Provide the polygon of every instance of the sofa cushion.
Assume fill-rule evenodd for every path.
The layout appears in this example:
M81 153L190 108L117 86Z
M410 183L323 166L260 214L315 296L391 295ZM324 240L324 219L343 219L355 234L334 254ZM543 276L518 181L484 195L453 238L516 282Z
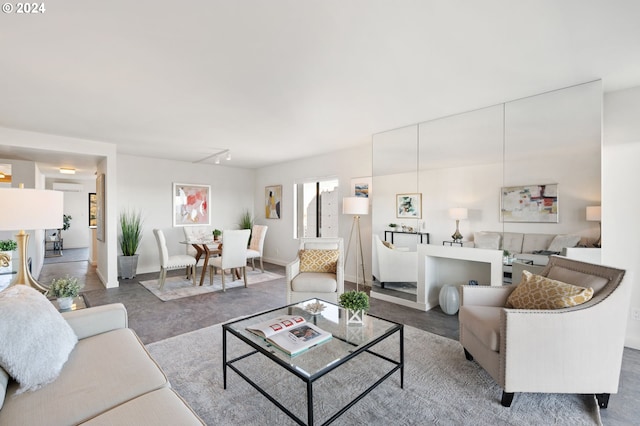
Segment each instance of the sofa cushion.
M499 352L500 346L500 319L501 307L473 305L464 305L460 308L459 317L459 322L471 333L487 347L496 352Z
M551 252L557 252L557 253L561 252L563 248L568 247L574 247L577 245L581 238L580 236L572 235L556 235L548 247L547 250Z
M495 249L500 249L501 236L500 233L494 232L474 232L474 245L476 248Z
M171 389L167 387L143 395L116 407L82 424L95 426L102 425L106 426L127 424L132 425L178 425L183 426L204 424L184 401Z
M295 277L291 282L291 287L294 292L310 292L331 293L337 291L337 285L336 274L331 273L302 272Z
M507 307L512 307L518 309L557 309L579 305L591 299L594 292L592 288L587 288L576 286L542 276L533 274L525 269L522 274L522 281L510 295L507 300Z
M504 232L502 236L502 245L501 249L508 250L510 254L523 253L522 247L524 235L523 233Z
M309 250L300 250L300 272L322 272L335 273L337 269L337 263L339 256L339 250L318 250L313 249Z
M522 253L533 253L540 250L547 250L551 242L555 238L556 234L542 234L526 233L523 238L522 247Z
M594 292L594 295L600 292L605 286L609 282L606 278L584 273L554 265L547 274L548 278L579 286L593 288Z
M0 292L0 367L4 368L10 376L20 384L17 393L38 389L56 379L77 342L77 338L70 326L45 296L33 288L23 285L17 285Z
M15 395L17 388L14 383L10 383L7 394L7 402L0 412L0 426L15 424L18 418L20 424L42 424L45 418L47 424L58 425L78 424L141 395L168 385L167 378L154 361L131 329L118 329L80 340L74 349L56 381L36 391Z

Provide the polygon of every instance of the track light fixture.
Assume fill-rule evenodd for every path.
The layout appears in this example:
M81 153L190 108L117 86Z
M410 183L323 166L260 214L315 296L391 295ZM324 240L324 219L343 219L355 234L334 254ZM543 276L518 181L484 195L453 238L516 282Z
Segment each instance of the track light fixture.
M198 160L192 162L195 163L199 163L204 162L209 159L214 158L214 162L216 165L221 163L221 158L224 157L227 161L231 161L231 156L230 149L224 149L207 156Z

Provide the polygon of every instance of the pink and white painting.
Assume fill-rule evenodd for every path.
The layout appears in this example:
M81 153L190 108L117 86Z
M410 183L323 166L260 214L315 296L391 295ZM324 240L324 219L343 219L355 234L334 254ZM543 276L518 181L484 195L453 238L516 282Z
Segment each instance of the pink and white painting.
M185 184L173 183L173 226L207 225L211 225L210 210L210 185Z

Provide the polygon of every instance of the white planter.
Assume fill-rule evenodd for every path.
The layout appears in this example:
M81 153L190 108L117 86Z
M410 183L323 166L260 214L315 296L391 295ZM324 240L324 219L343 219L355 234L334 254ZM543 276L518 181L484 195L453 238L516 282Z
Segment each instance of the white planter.
M346 309L347 317L347 324L350 325L363 325L365 312L362 310L354 310Z
M73 297L60 297L58 298L57 299L58 305L60 310L70 310L73 304Z

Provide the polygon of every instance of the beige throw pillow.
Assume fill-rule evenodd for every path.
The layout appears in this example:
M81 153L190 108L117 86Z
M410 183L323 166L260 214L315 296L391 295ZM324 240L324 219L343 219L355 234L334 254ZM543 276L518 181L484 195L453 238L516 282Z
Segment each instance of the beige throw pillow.
M311 249L307 250L300 250L299 257L300 255L300 272L321 272L336 273L337 267L337 263L339 256L339 250L326 250Z
M508 298L506 306L521 309L557 309L579 305L586 302L592 298L594 292L592 288L587 288L576 286L547 278L539 275L535 275L530 272L525 270L523 273L521 282Z
M395 249L395 246L391 243L386 241L382 241L382 244L386 247L390 249Z

